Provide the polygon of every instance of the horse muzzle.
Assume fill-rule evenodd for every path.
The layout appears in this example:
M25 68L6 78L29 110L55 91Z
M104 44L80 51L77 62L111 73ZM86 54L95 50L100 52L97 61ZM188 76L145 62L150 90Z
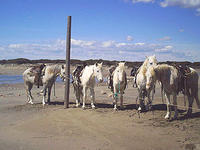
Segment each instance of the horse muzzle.
M103 81L103 79L99 79L99 83L102 83Z
M148 90L152 87L151 86L150 84L146 84L146 90Z

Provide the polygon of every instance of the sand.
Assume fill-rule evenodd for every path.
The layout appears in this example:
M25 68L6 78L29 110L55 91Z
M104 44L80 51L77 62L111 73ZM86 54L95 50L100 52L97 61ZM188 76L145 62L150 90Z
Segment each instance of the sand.
M87 101L87 107L84 111L82 108L75 108L75 99L72 87L70 89L70 108L64 109L63 103L64 91L64 87L63 83L56 83L56 96L52 91L51 105L42 106L42 97L37 93L41 90L35 87L32 90L35 104L31 105L26 103L26 97L23 85L23 83L15 84L0 84L0 150L42 150L46 149L51 150L59 149L92 150L149 150L167 150L200 149L200 110L194 110L192 116L188 118L184 116L186 113L182 107L179 107L179 116L177 120L168 121L164 119L166 112L166 106L162 103L160 95L160 87L157 85L155 98L153 102L153 111L138 114L136 108L136 103L137 89L132 87L132 83L130 81L125 92L124 97L124 109L113 112L112 99L109 97L110 91L105 84L98 85L95 89L96 97L97 109L91 109L89 104L90 100ZM0 68L4 68L4 70L0 72L2 74L20 74L26 69L21 66L2 66ZM183 95L178 95L178 105L183 106ZM192 107L197 108L195 101ZM129 70L127 68L127 74L129 74ZM12 72L16 69L15 73Z

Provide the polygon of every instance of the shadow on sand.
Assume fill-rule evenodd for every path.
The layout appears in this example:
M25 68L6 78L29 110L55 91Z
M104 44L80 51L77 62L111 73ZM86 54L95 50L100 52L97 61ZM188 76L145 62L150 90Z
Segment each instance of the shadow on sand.
M177 120L185 120L195 118L200 118L200 112L196 112L191 114L191 115L188 116L187 114L182 114L186 112L186 110L178 109L179 114L179 118L178 116ZM124 104L124 107L122 108L118 107L118 109L122 111L129 110L136 110L138 109L138 105L136 104ZM154 104L156 105L152 105L152 109L150 111L166 111L167 109L166 104ZM113 109L113 104L97 103L96 106L97 110L99 108L108 108ZM53 101L48 105L55 105L55 106L57 105L64 106L64 102L57 101ZM71 105L75 105L75 103L73 102L68 103ZM173 107L172 106L172 111L174 111ZM144 113L149 111L142 111L144 112ZM172 121L175 119L170 120ZM86 104L89 105L91 104ZM82 106L82 103L81 104Z

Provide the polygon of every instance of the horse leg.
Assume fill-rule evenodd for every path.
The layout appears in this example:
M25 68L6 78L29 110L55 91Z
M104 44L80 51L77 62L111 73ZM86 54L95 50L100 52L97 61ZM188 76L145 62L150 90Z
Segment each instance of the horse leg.
M173 97L173 102L175 114L174 115L174 119L176 119L178 115L177 104L177 96L174 92Z
M113 97L114 101L113 100L114 110L117 110L117 104L118 96L115 86L114 89L114 93Z
M48 89L48 96L47 103L50 104L50 101L51 91L53 84L49 86Z
M114 104L114 110L117 110L117 103L118 95L116 94L114 94L113 98L114 96L113 106Z
M145 110L150 110L152 106L152 101L150 97L152 97L150 96L152 91L152 96L153 98L153 90L151 91L150 89L149 91L147 91L148 102L145 108L147 109Z
M188 100L188 105L187 116L190 116L192 112L192 106L194 99L193 95L190 93L189 88L188 90L187 88L186 93Z
M164 91L162 83L161 84L161 97L163 105L164 103L164 98L163 97Z
M165 115L165 119L169 119L171 114L170 105L170 94L169 94L165 92L165 94L167 105L167 114Z
M95 94L94 89L90 88L90 92L91 100L91 106L94 110L95 106L94 103L95 105Z
M24 85L27 98L27 103L29 103L29 101L30 101L28 88L29 88L27 83L24 82Z
M82 108L85 109L85 102L87 98L87 87L83 87L83 103Z
M80 105L80 88L77 84L73 82L74 93L75 95L76 103L76 107L79 107Z
M200 103L198 95L198 86L197 89L195 87L194 91L194 95L196 102L196 103L198 107L199 110L200 108Z
M140 88L139 93L139 97L138 95L139 99L139 104L138 111L142 111L144 108L144 98L142 90Z
M28 103L33 104L33 98L31 92L31 90L33 86L33 84L29 83L28 83L24 86L26 86L26 91L27 95Z
M73 90L75 91L76 99L76 107L79 107L80 105L80 92L81 92L79 87L77 87Z
M47 88L48 87L44 86L43 93L43 98L42 102L43 106L45 105L45 101L46 97Z
M133 89L135 86L135 77L133 77Z
M136 75L134 79L134 84L136 88L138 87L136 81Z
M120 94L120 107L123 108L123 94Z

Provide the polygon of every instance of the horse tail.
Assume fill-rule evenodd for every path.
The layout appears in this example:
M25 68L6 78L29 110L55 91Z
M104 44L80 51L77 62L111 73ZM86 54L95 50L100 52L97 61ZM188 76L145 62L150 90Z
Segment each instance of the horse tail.
M200 110L200 103L198 95L198 85L197 83L196 88L194 88L195 92L194 95L196 102L197 105Z
M196 94L195 99L198 107L200 110L200 102L198 96L198 91L196 91Z

